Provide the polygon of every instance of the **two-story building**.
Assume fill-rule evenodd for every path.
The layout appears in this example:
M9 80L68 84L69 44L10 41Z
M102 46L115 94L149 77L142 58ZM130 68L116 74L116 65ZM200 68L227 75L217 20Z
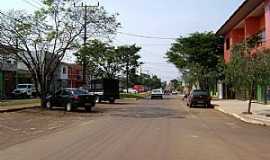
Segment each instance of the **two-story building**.
M259 35L261 38L261 42L258 47L261 48L270 48L270 0L245 0L241 5L230 17L221 27L217 32L218 35L224 36L224 59L227 64L230 60L231 54L230 50L234 45L243 41L255 35ZM264 102L267 95L268 87L263 86L258 86L257 90L257 94L256 96L258 100Z
M76 64L69 64L68 67L68 86L71 88L77 88L82 86L83 84L82 71L82 67L80 65Z

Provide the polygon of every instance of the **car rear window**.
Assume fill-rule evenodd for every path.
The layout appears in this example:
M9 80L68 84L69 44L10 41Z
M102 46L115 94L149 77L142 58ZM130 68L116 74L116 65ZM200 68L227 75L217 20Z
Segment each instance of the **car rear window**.
M192 95L199 96L209 96L209 95L208 91L194 91L193 90Z
M73 93L76 95L88 94L88 92L83 90L78 89L74 89L76 90L73 90Z

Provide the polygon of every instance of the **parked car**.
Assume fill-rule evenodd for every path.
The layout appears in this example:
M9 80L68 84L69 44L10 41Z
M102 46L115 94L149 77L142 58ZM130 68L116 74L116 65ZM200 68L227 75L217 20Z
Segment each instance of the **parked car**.
M95 106L96 98L94 95L90 95L87 91L79 89L65 88L67 89L62 89L60 90L54 94L47 97L46 105L47 109L51 109L54 106L61 107L65 107L65 110L69 112L76 108L81 107L85 107L85 110L88 111L92 111L92 108Z
M208 91L206 90L195 90L191 91L191 92L187 98L187 106L192 107L195 105L204 105L208 107L212 106L211 105L211 98Z
M12 97L15 98L29 98L33 96L36 96L36 89L34 85L32 84L19 84L15 86L17 87L12 91Z
M151 91L151 99L157 99L155 98L163 99L163 93L162 89L155 89Z
M172 95L177 95L179 93L176 91L172 91Z

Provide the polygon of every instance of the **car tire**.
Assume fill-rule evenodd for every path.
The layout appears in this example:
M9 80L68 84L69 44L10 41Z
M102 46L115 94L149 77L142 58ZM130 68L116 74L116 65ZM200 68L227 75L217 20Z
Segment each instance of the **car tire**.
M115 99L113 98L114 99L110 99L109 102L110 104L114 104L115 103Z
M85 106L85 110L88 112L91 112L92 110L92 106Z
M46 109L50 110L51 108L52 110L52 105L50 101L47 101L46 104Z
M69 101L69 103L67 103L65 108L67 112L71 112L72 110L72 105Z
M96 98L96 103L101 103L99 102L100 100L100 99L97 95Z

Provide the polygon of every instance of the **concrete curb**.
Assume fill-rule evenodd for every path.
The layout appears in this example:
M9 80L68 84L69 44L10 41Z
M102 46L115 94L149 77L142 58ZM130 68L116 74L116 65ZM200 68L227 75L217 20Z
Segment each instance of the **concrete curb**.
M251 124L259 125L264 126L270 126L270 124L268 124L262 121L255 118L248 117L244 117L239 115L235 113L231 113L224 110L218 107L215 107L215 110L219 111L223 113L234 117L244 122Z
M41 106L35 105L33 106L29 106L19 107L7 108L9 107L3 108L5 107L1 108L0 109L0 113L11 112L22 111L20 110L31 109L38 108Z

